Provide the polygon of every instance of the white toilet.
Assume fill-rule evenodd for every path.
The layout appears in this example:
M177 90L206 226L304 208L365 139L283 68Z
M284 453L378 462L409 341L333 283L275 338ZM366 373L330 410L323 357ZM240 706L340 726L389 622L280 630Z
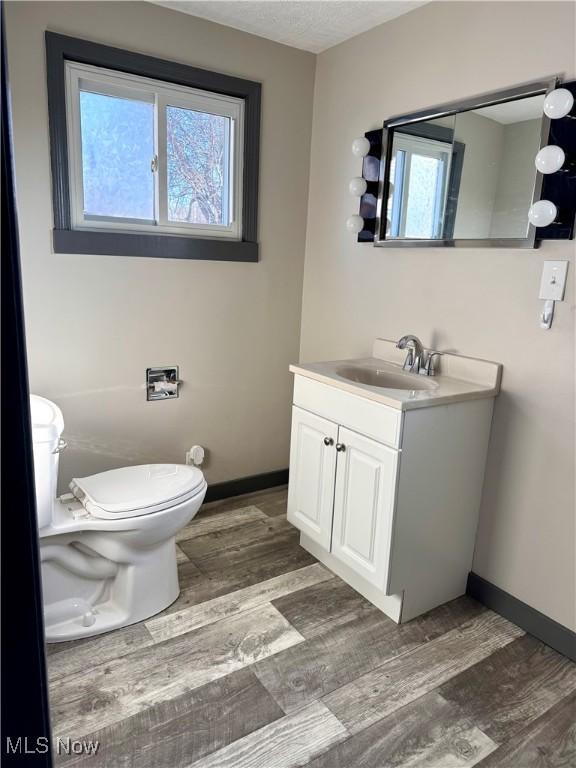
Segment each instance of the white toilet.
M62 411L48 399L32 395L31 402L36 495L41 558L46 641L56 642L91 636L143 620L164 609L178 597L179 589L176 561L175 536L198 513L208 486L199 468L184 465L162 464L125 467L82 478L75 478L70 485L72 493L56 498L59 453L65 445L61 437L64 426Z

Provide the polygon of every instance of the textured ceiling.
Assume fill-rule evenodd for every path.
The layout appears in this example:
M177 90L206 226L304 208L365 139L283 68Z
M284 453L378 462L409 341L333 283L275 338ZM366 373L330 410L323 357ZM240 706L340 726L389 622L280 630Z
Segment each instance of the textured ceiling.
M425 0L192 0L155 0L157 4L241 30L281 43L312 52L318 53L376 26L425 4Z

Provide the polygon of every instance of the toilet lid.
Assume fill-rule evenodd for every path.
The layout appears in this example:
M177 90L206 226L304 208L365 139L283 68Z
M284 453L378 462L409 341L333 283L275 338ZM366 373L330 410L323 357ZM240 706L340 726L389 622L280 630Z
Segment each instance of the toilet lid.
M69 485L73 493L90 513L97 517L120 518L148 514L176 505L195 495L205 482L202 472L198 468L185 465L169 464L153 464L127 467L108 471L82 478L74 478Z

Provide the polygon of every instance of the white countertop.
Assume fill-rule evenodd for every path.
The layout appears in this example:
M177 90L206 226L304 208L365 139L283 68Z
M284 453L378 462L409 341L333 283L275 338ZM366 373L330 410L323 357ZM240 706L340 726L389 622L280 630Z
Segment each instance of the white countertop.
M290 365L291 372L384 404L395 409L404 410L427 407L472 399L494 397L499 393L502 368L500 364L445 352L440 359L438 374L431 377L406 373L401 368L407 352L396 349L395 342L378 338L374 344L373 357L359 359L330 361ZM344 369L367 368L405 377L417 387L426 387L423 389L400 389L375 386L351 380L341 374Z

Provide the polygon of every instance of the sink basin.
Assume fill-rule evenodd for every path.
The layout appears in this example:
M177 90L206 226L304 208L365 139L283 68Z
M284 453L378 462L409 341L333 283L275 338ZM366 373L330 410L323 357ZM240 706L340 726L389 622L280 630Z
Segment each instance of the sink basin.
M435 388L436 384L423 376L405 373L395 372L388 370L376 368L356 366L347 366L336 369L337 375L350 381L381 388L418 391L427 390Z
M397 348L395 341L376 339L373 349L373 356L349 359L330 360L290 366L290 371L296 375L297 388L303 388L303 403L308 395L307 386L316 387L305 383L307 379L404 411L468 400L495 397L499 391L502 366L491 362L469 358L447 352L443 353L438 372L430 377L403 370L404 356Z

